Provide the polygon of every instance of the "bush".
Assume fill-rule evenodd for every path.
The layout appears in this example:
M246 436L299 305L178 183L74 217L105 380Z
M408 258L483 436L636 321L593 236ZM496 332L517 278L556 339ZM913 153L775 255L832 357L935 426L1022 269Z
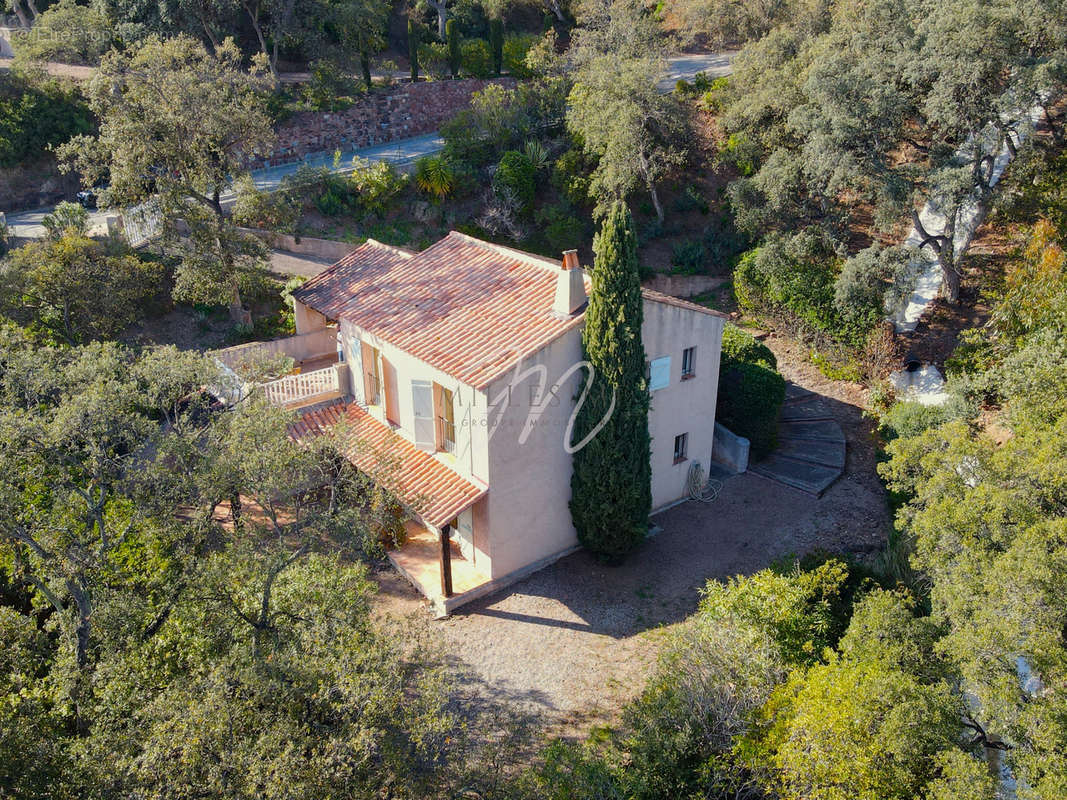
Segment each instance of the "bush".
M746 237L737 230L730 215L725 213L717 221L710 224L703 230L703 238L708 257L709 266L721 273L726 273L737 256L744 251L747 245Z
M570 202L576 206L588 205L590 199L589 192L592 172L595 165L581 147L573 147L562 154L554 163L551 179L553 186Z
M899 283L907 266L907 253L903 247L884 248L875 244L845 261L835 281L834 303L837 310L852 327L869 329L885 315L886 297L890 288Z
M780 410L785 398L785 381L776 370L776 360L770 349L733 325L727 325L724 330L720 368L716 420L732 432L749 439L753 460L759 460L770 454L777 444L777 432Z
M332 61L320 60L311 64L310 80L301 87L302 100L311 111L340 111L352 106L352 97L360 93L358 83L341 70Z
M791 235L773 234L766 239L763 245L748 252L741 258L735 271L735 293L742 308L760 313L784 316L811 332L822 334L837 342L856 348L863 347L878 316L868 307L850 306L846 315L837 302L837 283L842 261L831 238L819 228L808 228Z
M673 245L672 251L671 264L677 274L694 275L703 272L706 264L706 252L702 243L698 240L687 240Z
M943 406L928 406L915 401L899 401L894 404L880 417L879 432L886 441L915 436L951 420L952 416L949 409Z
M479 78L490 78L493 74L492 57L488 43L481 39L471 39L463 42L461 48L461 60L463 73L468 76Z
M16 33L12 42L17 61L53 61L69 64L94 66L99 64L101 56L111 48L113 35L107 16L94 5L78 5L72 0L60 0L37 17L31 30Z
M720 375L716 420L731 431L750 440L752 458L757 461L769 455L777 445L777 431L779 415L785 396L785 380L776 372L758 364L737 363L722 369Z
M46 155L51 147L64 143L75 135L91 133L94 127L93 115L76 89L68 88L55 79L34 82L17 75L0 73L0 167L11 167L32 162Z
M70 202L60 202L53 211L42 218L42 225L46 230L48 239L56 240L68 234L83 237L87 235L90 227L89 212L79 204Z
M761 365L773 370L777 370L777 363L775 355L768 347L751 335L734 325L728 324L724 328L722 341L721 360L723 365L730 363L745 363Z
M545 243L550 253L557 257L565 250L581 248L588 240L585 224L581 217L569 203L563 203L546 206L537 212L537 219Z
M233 211L233 221L240 226L291 234L295 232L300 215L299 203L282 190L271 193L258 190L250 178L245 177L236 186L236 199Z
M419 45L418 50L420 67L425 74L437 80L445 79L450 76L449 51L447 43L428 42Z
M541 37L533 34L509 34L504 38L502 58L504 70L512 76L521 79L534 77L534 72L527 64L527 56L531 49L540 41Z
M349 177L349 182L357 193L358 204L364 211L382 216L389 212L396 204L397 199L408 185L408 177L399 171L392 163L383 161L372 162L357 157L352 164L354 168Z
M493 179L494 191L499 195L505 192L511 192L518 202L520 212L526 213L532 208L535 192L536 169L528 157L524 153L512 150L505 153L501 159Z

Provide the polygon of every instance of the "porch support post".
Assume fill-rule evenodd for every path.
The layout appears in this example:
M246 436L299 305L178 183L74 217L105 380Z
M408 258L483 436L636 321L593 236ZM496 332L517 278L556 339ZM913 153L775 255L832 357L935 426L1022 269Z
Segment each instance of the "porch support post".
M450 533L451 527L448 523L440 527L440 543L441 547L440 556L441 582L444 597L449 598L453 596L453 591L451 561Z

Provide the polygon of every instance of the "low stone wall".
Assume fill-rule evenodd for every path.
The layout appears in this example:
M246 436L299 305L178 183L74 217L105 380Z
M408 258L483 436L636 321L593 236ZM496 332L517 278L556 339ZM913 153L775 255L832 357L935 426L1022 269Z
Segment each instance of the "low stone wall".
M54 159L46 158L34 164L17 166L10 168L0 168L0 211L19 211L52 205L62 200L72 198L80 187L78 175L60 173Z
M511 78L434 81L402 84L388 90L378 90L367 95L350 108L340 112L300 112L278 127L276 148L270 157L256 162L255 166L272 166L302 160L306 155L339 149L348 150L382 144L433 132L457 113L469 107L472 94L495 82L510 89L516 82Z
M702 275L670 275L658 274L642 283L647 288L665 294L682 298L687 298L702 294L717 288L728 280L727 278Z

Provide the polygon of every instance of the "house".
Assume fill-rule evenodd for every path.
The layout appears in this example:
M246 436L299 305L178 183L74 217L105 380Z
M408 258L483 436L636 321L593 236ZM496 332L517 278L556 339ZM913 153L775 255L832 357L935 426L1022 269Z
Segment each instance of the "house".
M386 453L395 471L396 490L409 513L407 544L389 554L392 562L443 612L520 578L575 549L578 543L568 507L572 467L571 426L585 369L580 337L590 282L572 250L561 263L454 232L419 254L370 240L294 292L297 340L306 341L336 329L337 365L290 377L289 394L275 399L293 407L308 403L293 431L297 437L311 436L342 421L355 443L350 456L357 467L373 472L375 460ZM643 336L651 392L652 490L654 508L662 508L687 497L690 468L698 462L707 470L712 450L723 316L693 303L645 290Z

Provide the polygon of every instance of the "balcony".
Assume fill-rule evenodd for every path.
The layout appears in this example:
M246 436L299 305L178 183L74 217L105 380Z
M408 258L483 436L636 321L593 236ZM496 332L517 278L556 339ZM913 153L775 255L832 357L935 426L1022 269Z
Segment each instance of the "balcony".
M264 384L260 387L267 399L273 404L287 408L298 408L342 397L337 364L323 369L287 375Z

